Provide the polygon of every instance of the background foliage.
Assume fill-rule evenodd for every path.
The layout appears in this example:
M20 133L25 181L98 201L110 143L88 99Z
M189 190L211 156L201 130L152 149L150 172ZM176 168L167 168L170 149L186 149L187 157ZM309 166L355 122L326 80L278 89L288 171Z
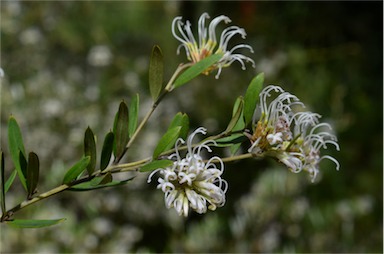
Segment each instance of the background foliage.
M4 252L284 252L382 252L383 222L383 153L382 70L383 2L147 2L143 1L115 2L68 1L50 2L1 1L1 66L6 74L1 86L1 144L6 156L7 175L11 168L6 141L6 124L11 113L17 118L22 130L27 150L34 150L41 159L40 192L54 187L63 176L65 168L73 164L81 156L84 130L89 125L97 136L99 151L105 133L112 128L113 118L121 98L129 102L136 93L140 94L142 113L151 105L147 82L149 57L153 44L161 45L165 58L165 77L168 78L185 56L176 56L177 43L170 30L173 17L181 15L195 23L202 12L207 11L213 17L223 13L248 32L247 42L255 49L256 70L242 71L238 65L225 69L217 81L213 75L200 77L187 86L182 87L164 101L127 157L128 161L150 156L156 143L175 113L181 111L189 114L192 127L205 126L211 134L225 129L236 96L244 93L255 73L265 72L266 83L280 85L286 90L298 96L310 109L323 115L323 121L332 122L342 151L333 153L342 166L338 173L332 163L323 162L319 181L312 184L306 174L292 174L276 162L249 160L228 164L224 176L230 184L225 207L201 216L195 214L185 220L165 208L162 193L155 190L155 183L148 185L144 174L123 187L86 193L64 193L26 209L17 216L27 218L67 218L66 222L46 229L13 229L1 224L1 247ZM7 201L8 208L21 200L21 184L11 188L12 195Z

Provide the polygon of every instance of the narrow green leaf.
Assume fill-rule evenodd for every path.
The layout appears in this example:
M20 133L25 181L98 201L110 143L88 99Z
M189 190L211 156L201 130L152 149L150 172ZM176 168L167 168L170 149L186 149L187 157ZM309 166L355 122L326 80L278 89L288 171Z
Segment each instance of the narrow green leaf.
M103 177L102 178L98 185L104 185L112 182L113 178L111 173L109 172Z
M194 78L206 70L221 59L223 56L223 54L214 54L212 55L207 57L193 65L182 73L175 81L174 84L174 88L176 88L186 83Z
M127 183L133 179L133 177L126 180L120 181L114 181L104 184L95 185L90 182L86 182L78 184L78 185L73 186L68 190L75 191L87 191L105 188L108 187L113 187L123 185Z
M0 198L1 208L2 214L4 214L6 210L5 199L5 170L4 159L4 155L1 149L0 151Z
M163 55L161 50L159 46L155 45L152 50L152 52L149 65L149 83L150 93L152 97L152 98L155 102L161 92L163 83L163 72L164 67L163 60Z
M185 140L187 138L189 130L189 125L190 123L189 118L187 114L183 114L182 119L181 125L180 125L182 128L180 132L180 137L184 139Z
M244 112L245 111L241 110L241 113L235 125L232 129L232 131L237 131L244 130L246 126L245 124L244 117ZM242 142L244 142L245 139L242 133L241 136L239 136L230 148L230 151L233 156L237 151L238 151L240 147ZM236 108L236 102L234 106L233 112L235 112ZM240 103L243 101L241 97L240 98Z
M12 173L8 179L5 184L5 193L7 193L14 180L15 179L17 174L17 170L15 168Z
M239 120L243 112L243 107L244 103L242 97L240 97L242 96L238 97L234 105L233 111L232 118L229 123L225 132L229 132L232 131L235 126Z
M233 129L233 131L243 130L245 128L245 124L243 115L243 111L241 114L241 115ZM245 141L244 135L240 134L243 135L238 139L242 142L237 142L233 144L230 148L230 151L233 156L236 152L237 152L241 145L241 143Z
M136 94L132 99L130 104L129 111L129 125L128 129L129 133L129 137L130 139L136 130L138 121L139 103L139 94Z
M96 144L94 134L92 130L88 127L85 132L84 141L84 152L85 156L89 156L90 158L90 162L87 167L87 171L90 176L94 171L96 166L96 156L97 158L96 149Z
M145 172L152 171L159 168L165 168L173 165L174 162L172 160L168 160L164 159L166 160L156 160L149 163L140 168L140 172Z
M239 149L241 145L241 143L239 142L234 144L230 147L230 149L231 155L235 155L236 153ZM245 139L242 139L242 143L244 140Z
M236 152L240 149L241 143L235 143L237 144L233 144L230 148L230 152L232 156L236 154Z
M86 168L90 162L90 156L85 156L73 166L69 169L65 175L63 180L63 184L67 184L76 179Z
M113 148L114 138L114 134L111 132L109 132L105 137L103 145L101 154L100 169L101 171L105 169L109 164L111 157Z
M180 112L175 115L168 128L169 129L179 126L181 127L180 133L180 137L184 139L188 136L189 126L189 118L187 114L184 114Z
M235 131L244 130L246 126L244 121L243 112L241 112L240 116L237 122L233 128L232 127L232 131Z
M37 186L39 178L39 161L38 157L35 153L31 152L29 154L27 169L27 177L28 197L30 197L35 193Z
M244 101L244 113L245 125L247 126L252 120L253 115L257 104L259 100L259 95L262 89L264 80L264 73L260 73L255 77L253 79L248 87L248 88L245 94Z
M153 156L153 158L157 158L161 153L171 148L175 143L180 134L181 128L183 127L179 126L178 127L174 127L169 129L168 130L163 136L160 140L154 151Z
M108 173L102 176L93 178L89 183L90 183L90 186L94 186L106 184L112 182L112 176L110 172L108 172Z
M129 140L128 121L129 117L128 108L125 102L123 101L119 104L119 109L115 117L114 131L113 129L115 139L114 140L115 148L114 153L117 160L117 161L121 159L121 158L125 152L126 146Z
M19 228L39 228L46 227L50 226L55 225L66 220L65 218L61 218L63 219L47 220L20 220L20 219L11 221L7 221L5 222L11 226Z
M18 124L16 120L12 115L9 119L8 126L8 139L11 158L14 164L21 182L26 191L27 190L26 181L26 177L24 173L22 172L19 159L20 158L19 153L21 152L24 156L25 159L25 151L22 136L19 125Z
M27 165L28 163L26 158L22 152L20 150L19 152L19 160L21 171L26 178L27 176Z
M243 134L239 133L237 133L232 135L231 135L227 137L221 138L216 140L218 148L219 147L226 147L241 143L246 140L246 139Z

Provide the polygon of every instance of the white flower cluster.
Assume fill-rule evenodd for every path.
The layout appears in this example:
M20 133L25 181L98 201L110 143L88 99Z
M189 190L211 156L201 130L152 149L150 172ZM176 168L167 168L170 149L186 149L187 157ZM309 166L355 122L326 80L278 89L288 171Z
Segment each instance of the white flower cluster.
M262 155L274 157L287 166L292 172L308 171L314 180L319 171L319 163L324 159L328 159L334 162L339 170L339 164L337 160L331 156L325 155L321 156L320 149L327 149L327 144L332 144L339 150L336 136L331 133L332 129L330 125L326 123L319 123L320 115L309 111L301 112L294 112L292 108L295 105L305 106L297 97L285 91L281 88L277 86L267 86L260 94L260 105L261 115L259 121L254 126L253 135L249 135L252 145L248 151L257 155ZM277 97L268 103L267 99L271 96L271 92L278 94Z
M187 143L188 150L185 158L181 158L178 149L179 145L185 143L181 138L176 143L175 148L176 152L168 157L175 160L171 167L157 169L150 174L148 178L148 183L150 182L154 174L160 172L157 188L162 190L165 194L165 204L168 209L174 207L179 215L188 216L189 207L201 214L206 212L207 208L213 210L225 204L225 194L227 190L227 182L221 178L224 169L224 165L221 159L216 156L212 157L205 163L201 155L202 150L205 149L211 153L208 143L216 143L211 140L207 141L193 147L192 140L197 133L206 134L206 130L202 126L193 132L188 138ZM218 162L220 166L218 168L214 162Z
M213 66L204 72L206 74L215 69L219 69L216 78L218 78L223 67L229 67L234 61L238 61L242 65L242 69L245 69L245 62L251 62L253 67L255 67L255 62L250 58L244 55L234 52L237 50L243 48L248 48L253 54L253 50L251 46L244 44L237 45L230 49L228 49L228 44L232 37L239 33L244 40L246 33L244 29L237 26L231 26L224 29L221 34L219 42L217 41L216 32L216 28L219 23L223 21L227 24L232 21L226 16L222 15L217 17L212 20L208 27L205 25L205 21L210 17L207 13L203 13L200 17L198 23L198 40L196 40L191 29L191 23L187 20L185 24L182 20L182 17L177 17L173 20L172 29L173 36L182 43L176 51L179 55L181 46L185 48L188 60L194 63L198 62L207 57L213 54L222 53L225 55Z

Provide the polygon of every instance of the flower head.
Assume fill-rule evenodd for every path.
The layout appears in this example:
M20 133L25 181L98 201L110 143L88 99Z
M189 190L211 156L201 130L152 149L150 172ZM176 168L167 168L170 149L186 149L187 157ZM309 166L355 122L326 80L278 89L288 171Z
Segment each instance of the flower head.
M314 180L319 171L319 163L324 159L328 159L334 162L339 170L339 164L337 160L331 156L325 155L321 156L321 149L327 149L327 144L332 144L339 150L336 136L331 133L332 129L330 125L326 123L319 123L320 115L309 111L299 112L294 111L294 106L298 105L304 108L304 104L295 96L285 91L281 88L277 86L267 86L260 94L260 110L261 116L256 124L254 120L254 130L253 135L249 135L252 145L248 151L256 155L274 157L287 166L292 172L299 172L303 170L308 171ZM277 95L273 100L267 100L274 91Z
M220 22L229 23L232 21L226 16L222 15L217 17L212 20L208 27L205 24L206 19L210 18L207 13L203 13L200 17L198 23L198 39L196 40L191 28L191 24L189 20L184 23L181 17L177 17L173 20L172 27L172 32L174 37L181 42L177 50L178 55L180 52L180 48L184 47L185 49L188 60L194 63L198 62L207 57L213 54L221 53L223 56L217 63L204 72L206 75L215 69L219 69L216 78L218 78L221 72L222 68L230 66L233 62L237 61L242 65L242 69L245 69L245 62L251 62L253 67L255 66L255 62L250 58L244 55L234 52L237 50L243 48L248 48L253 54L253 50L251 46L244 44L240 44L228 49L229 42L232 37L238 34L244 39L246 37L246 33L244 29L237 26L231 26L224 29L221 34L219 41L216 36L216 27Z
M206 212L207 208L213 210L225 204L225 195L227 188L227 182L221 178L224 169L224 165L221 159L216 156L212 157L205 163L201 155L202 150L205 149L209 152L213 151L208 146L209 142L215 144L215 142L211 140L206 141L194 147L192 143L194 136L199 133L206 134L206 130L202 126L193 132L188 138L187 143L188 150L185 158L181 158L178 149L178 145L186 142L180 138L176 143L175 148L176 152L168 157L175 160L172 166L165 168L161 168L157 169L150 174L148 178L148 183L150 182L154 174L160 172L157 188L162 190L165 194L165 204L167 208L175 208L179 215L188 216L189 207L201 214ZM220 166L218 167L214 164L214 160L218 162Z

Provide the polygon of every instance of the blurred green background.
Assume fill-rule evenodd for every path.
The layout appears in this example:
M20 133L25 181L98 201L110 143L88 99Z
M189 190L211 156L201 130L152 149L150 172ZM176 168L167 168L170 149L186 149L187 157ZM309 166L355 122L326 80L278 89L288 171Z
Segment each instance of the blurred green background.
M310 110L322 114L322 120L333 124L342 151L329 151L341 164L341 171L336 171L333 163L324 161L321 165L321 174L313 184L305 173L294 174L272 160L248 160L227 164L224 177L229 183L226 206L203 215L193 214L188 219L179 218L175 211L165 209L162 192L156 189L156 184L146 184L146 175L140 175L127 185L113 189L79 193L67 192L34 205L17 214L17 218L32 218L49 219L65 217L67 221L56 226L42 229L14 229L1 224L1 252L88 252L291 252L383 252L383 246L383 61L383 2L270 2L266 1L226 2L160 2L137 1L115 2L69 1L49 2L1 1L1 66L6 73L1 85L1 146L6 156L7 175L12 170L7 147L7 123L10 113L16 117L22 129L27 151L36 151L41 161L40 193L54 187L60 183L66 169L81 157L84 131L89 125L98 137L99 148L107 131L112 127L114 115L122 98L128 102L133 94L140 93L141 117L151 105L147 84L149 55L153 45L158 44L162 48L165 60L165 77L169 78L179 63L187 61L184 54L176 55L177 42L171 34L171 23L174 17L180 15L191 21L195 29L200 14L207 11L212 18L221 14L229 16L235 25L245 28L248 35L245 43L250 44L256 52L250 56L256 61L256 70L249 67L244 72L237 63L225 69L217 81L213 75L202 76L176 91L164 100L129 154L127 160L141 159L149 155L175 113L182 111L190 115L192 127L205 126L211 134L226 128L235 98L244 93L251 79L259 72L265 72L266 84L275 84L298 96ZM17 181L7 197L7 206L12 207L25 197ZM244 42L239 37L230 43Z

